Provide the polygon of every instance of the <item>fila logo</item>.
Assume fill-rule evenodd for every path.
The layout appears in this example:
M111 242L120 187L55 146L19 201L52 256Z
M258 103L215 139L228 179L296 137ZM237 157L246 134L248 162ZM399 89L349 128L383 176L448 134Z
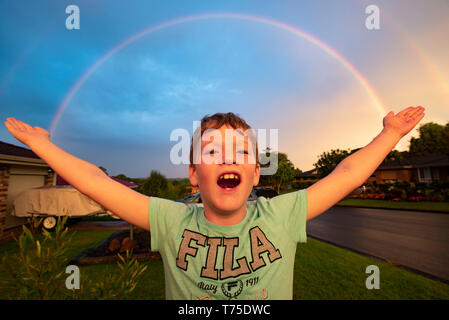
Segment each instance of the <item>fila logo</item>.
M239 237L228 238L224 237L208 237L200 233L185 229L183 234L176 261L176 265L183 270L187 271L188 265L187 256L196 257L198 250L198 246L205 247L207 246L208 250L206 260L201 270L201 277L217 280L222 280L253 272L262 267L266 266L266 262L261 254L268 251L268 258L270 263L282 258L279 249L278 251L260 228L257 226L249 230L251 249L251 260L248 264L247 257L234 258L235 248L239 246ZM224 246L225 248L223 255L223 268L219 270L216 267L219 246ZM233 268L235 259L239 267Z

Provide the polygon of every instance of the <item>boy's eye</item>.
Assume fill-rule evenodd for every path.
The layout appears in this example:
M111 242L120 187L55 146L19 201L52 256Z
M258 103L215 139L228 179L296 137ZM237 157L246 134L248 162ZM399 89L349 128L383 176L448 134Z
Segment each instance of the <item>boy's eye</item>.
M244 150L240 150L236 153L244 154L248 154L248 151Z

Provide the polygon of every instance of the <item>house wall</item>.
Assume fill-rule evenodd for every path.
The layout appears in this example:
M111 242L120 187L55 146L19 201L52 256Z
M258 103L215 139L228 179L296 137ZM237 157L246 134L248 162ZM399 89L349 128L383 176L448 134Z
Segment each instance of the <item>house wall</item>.
M10 214L13 208L13 202L16 197L22 192L28 189L44 186L46 176L48 172L46 168L37 168L15 167L10 167L10 174L8 194L7 209L6 219L5 221L4 228L7 229L15 227L21 225L26 222L26 218L18 218Z
M370 177L366 182L376 182L377 184L381 184L386 182L386 180L404 181L417 183L420 182L419 173L419 168L414 168L406 169L382 170L376 170L375 177ZM441 182L449 180L449 167L436 167L431 169L431 177L433 181L441 181Z
M56 175L53 171L49 172L47 167L42 167L18 165L5 165L0 167L0 240L8 235L4 232L10 229L19 226L26 222L26 219L22 218L18 218L11 215L14 199L20 193L28 189L48 185L55 185L56 181Z
M401 170L397 170L396 173L398 178L397 179L398 181L402 181L411 182L412 178L412 170L410 169L403 169Z
M384 183L389 180L396 181L405 181L409 182L412 181L413 175L412 169L400 169L398 170L380 170L376 171L375 176L375 180L377 184L381 184Z
M440 167L438 168L432 168L432 177L434 180L443 182L444 181L448 181L449 179L448 173L449 171L449 167Z
M419 172L417 168L414 169L410 172L412 173L411 182L418 183L419 181Z
M442 179L444 181L449 181L449 166L447 167L440 168L440 179Z
M7 197L8 192L9 178L9 167L7 166L0 166L0 237L1 239L3 235L3 231L6 218L6 212L8 196Z
M47 186L51 186L56 185L56 181L57 175L55 172L50 169L50 170L47 171L47 175L45 177L44 185Z

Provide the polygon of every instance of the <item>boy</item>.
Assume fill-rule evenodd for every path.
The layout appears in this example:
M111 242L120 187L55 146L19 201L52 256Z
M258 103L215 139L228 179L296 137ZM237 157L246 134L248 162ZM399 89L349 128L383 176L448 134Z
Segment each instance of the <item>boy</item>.
M324 212L360 185L364 183L403 136L410 132L424 116L424 107L410 107L396 114L390 112L383 118L383 130L371 143L342 161L333 172L307 189L275 197L269 200L260 197L255 205L247 205L247 200L253 186L257 185L260 177L260 165L255 161L250 161L250 143L247 138L244 144L239 146L232 142L237 152L224 152L225 144L206 137L206 129L216 129L215 133L225 137L225 132L230 129L244 131L250 128L244 120L231 113L215 115L203 118L200 128L201 147L200 151L201 161L193 161L193 147L190 158L189 177L192 185L199 185L204 208L142 195L112 180L97 167L65 152L51 142L47 131L8 117L5 124L12 135L28 146L70 184L128 222L151 231L152 250L160 251L164 264L167 299L292 299L293 271L295 253L298 242L306 242L306 222ZM204 161L208 156L222 161ZM239 155L243 156L243 161L236 161Z

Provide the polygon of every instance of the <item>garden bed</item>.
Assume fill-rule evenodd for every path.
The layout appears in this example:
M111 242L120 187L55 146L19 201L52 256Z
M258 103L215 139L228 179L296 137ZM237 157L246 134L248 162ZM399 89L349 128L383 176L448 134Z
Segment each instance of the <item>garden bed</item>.
M114 233L96 247L88 249L83 252L75 258L71 260L68 264L83 265L115 262L120 260L118 254L126 257L126 250L132 250L132 257L139 261L154 260L160 260L162 256L157 252L150 251L150 244L151 238L149 232L137 228L134 232L134 240L129 239L130 234L129 230L122 230Z

